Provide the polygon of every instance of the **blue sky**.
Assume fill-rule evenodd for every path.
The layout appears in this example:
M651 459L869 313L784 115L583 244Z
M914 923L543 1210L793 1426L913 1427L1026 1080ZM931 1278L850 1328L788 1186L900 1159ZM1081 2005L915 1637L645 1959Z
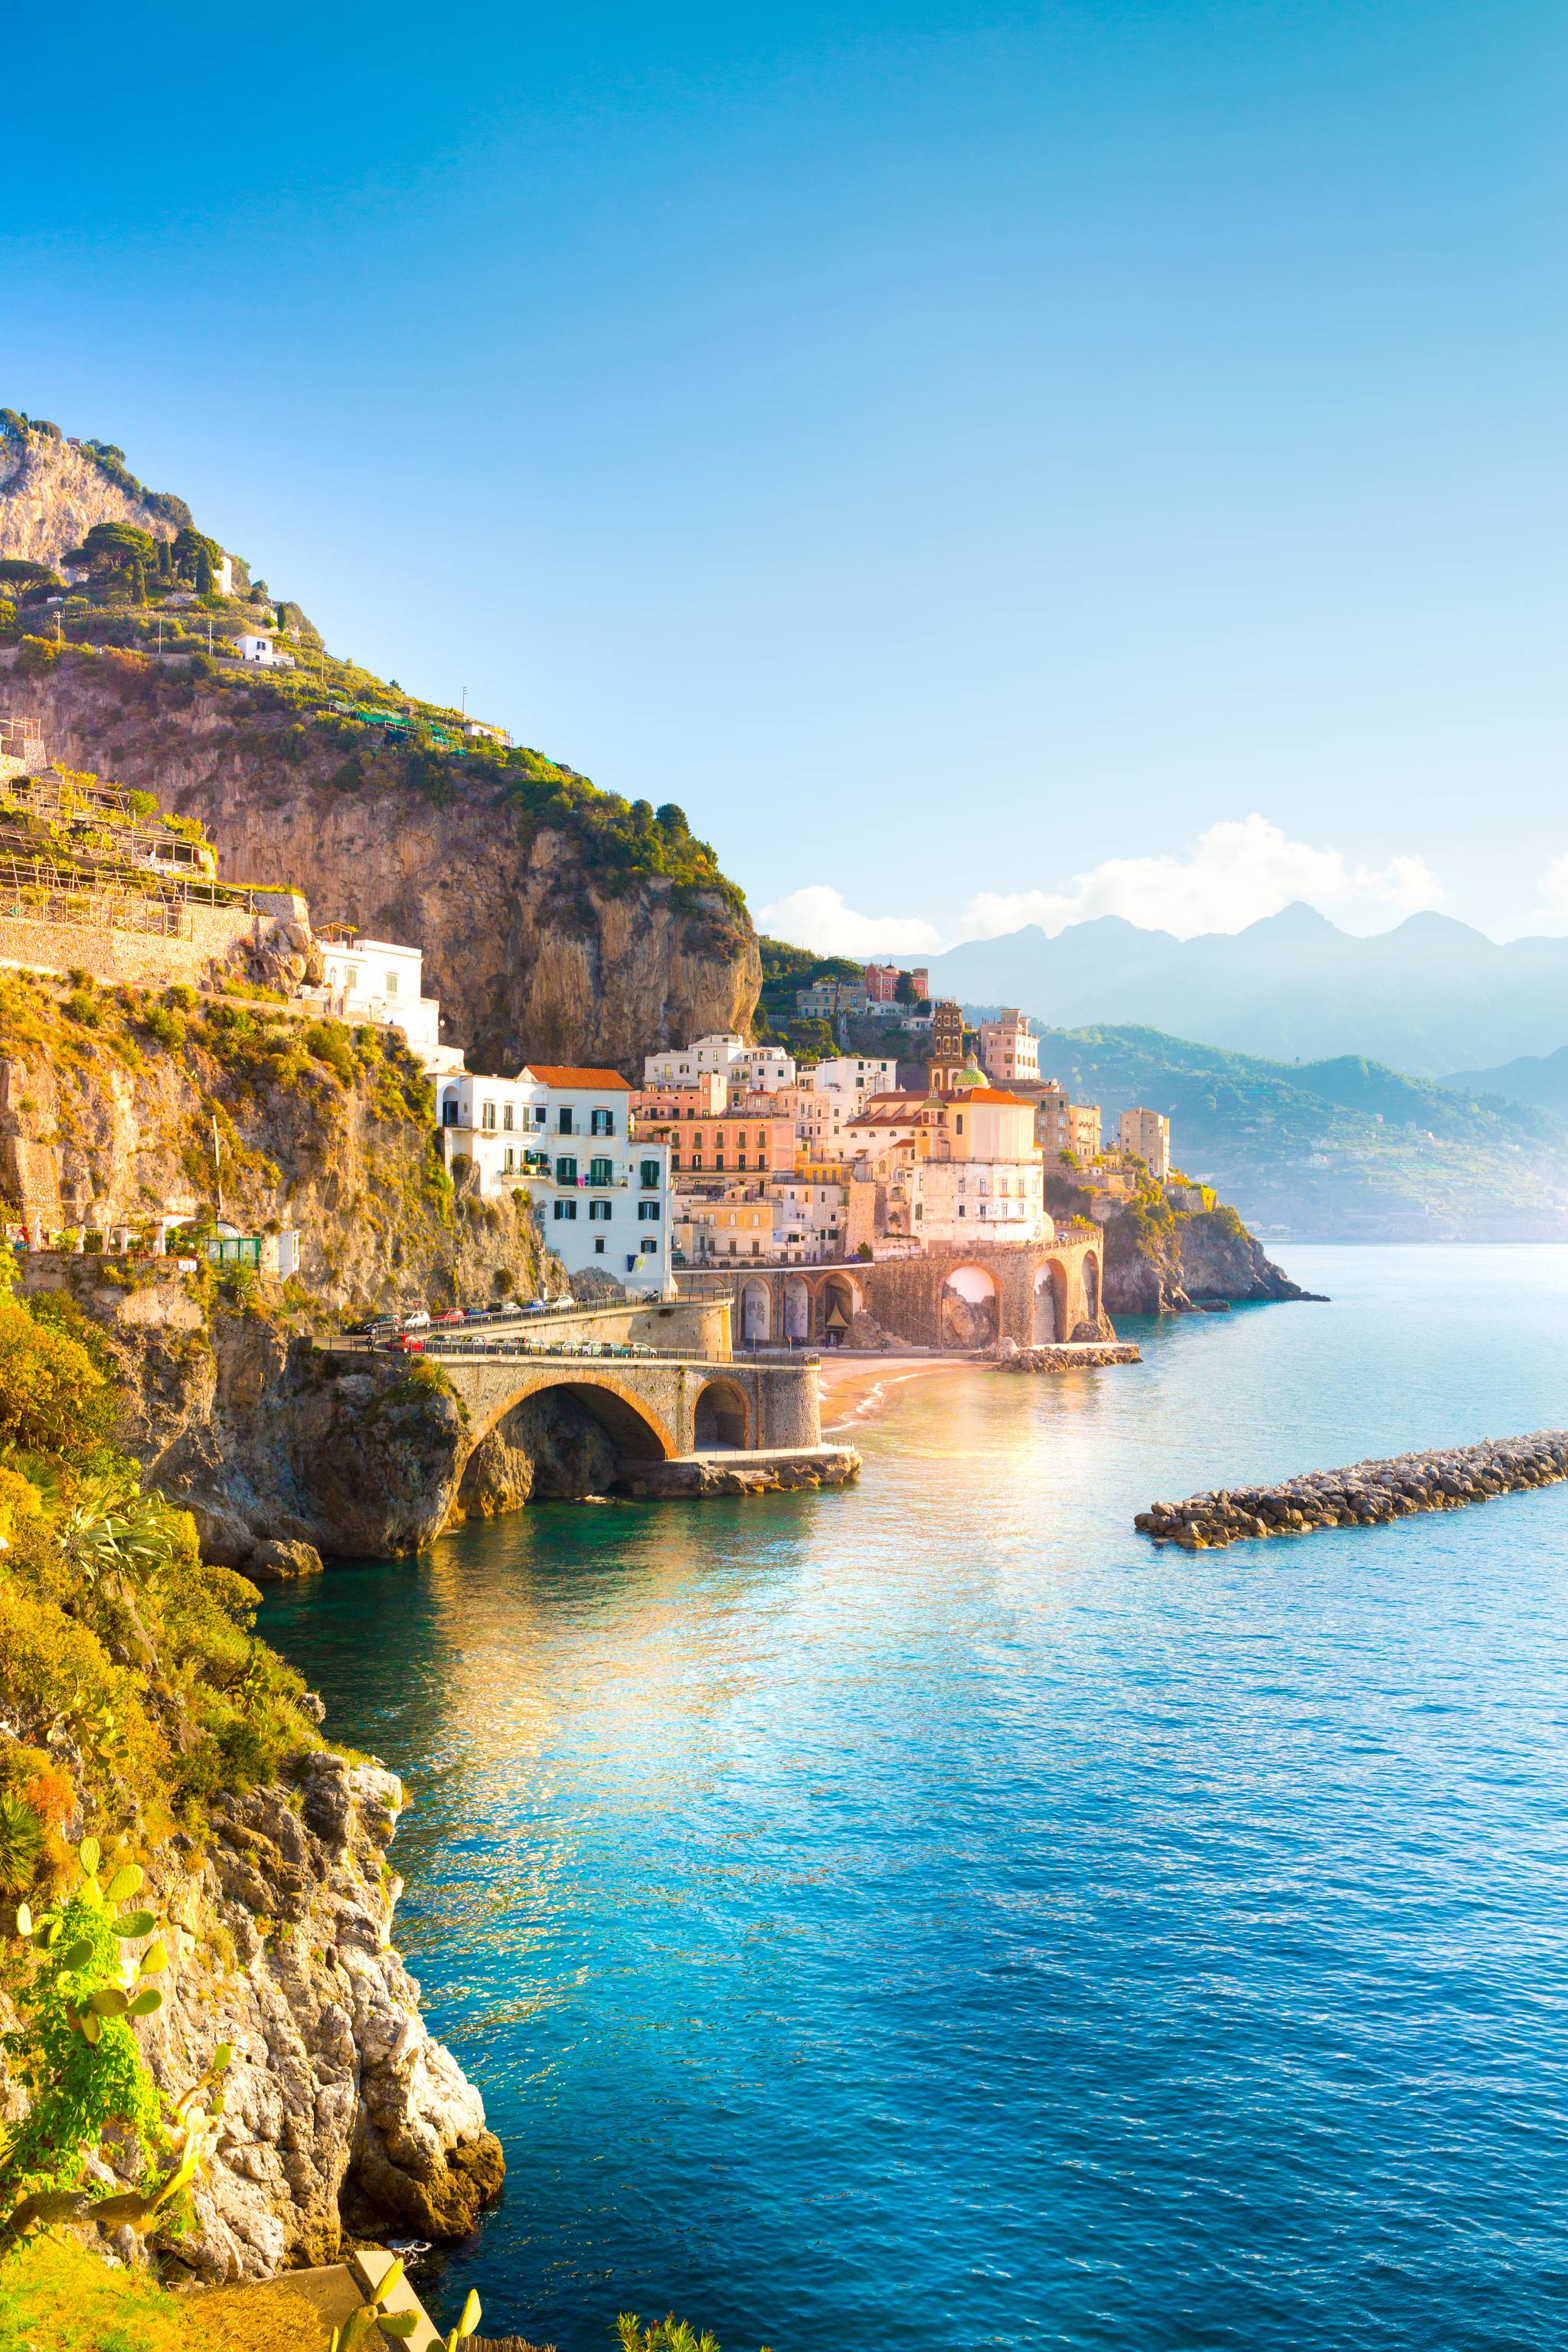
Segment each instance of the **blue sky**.
M456 698L629 796L680 800L759 908L822 944L906 946L1110 909L1185 929L1226 928L1300 894L1357 929L1435 903L1498 932L1568 926L1568 808L1563 784L1565 15L1548 5L1299 4L706 8L285 11L26 11L6 35L11 73L48 111L16 136L0 237L5 402L107 439L319 621L332 645L426 694Z

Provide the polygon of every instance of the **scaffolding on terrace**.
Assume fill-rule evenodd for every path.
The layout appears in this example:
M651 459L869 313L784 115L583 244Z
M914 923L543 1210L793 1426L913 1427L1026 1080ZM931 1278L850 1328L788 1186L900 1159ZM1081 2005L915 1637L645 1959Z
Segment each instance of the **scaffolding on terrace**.
M142 887L135 877L116 877L90 868L77 868L39 858L20 857L0 850L0 919L72 926L87 929L110 929L176 938L190 938L194 927L184 892L177 887Z

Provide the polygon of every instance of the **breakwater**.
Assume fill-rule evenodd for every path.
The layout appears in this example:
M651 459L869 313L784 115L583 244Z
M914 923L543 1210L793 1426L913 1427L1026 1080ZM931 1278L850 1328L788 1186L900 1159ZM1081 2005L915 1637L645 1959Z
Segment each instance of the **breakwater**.
M1141 1349L1135 1342L1097 1340L1088 1341L1043 1343L1016 1349L1005 1345L994 1359L997 1369L1013 1373L1052 1373L1089 1366L1134 1363L1142 1360Z
M1549 1431L1466 1446L1434 1449L1311 1473L1275 1485L1205 1492L1175 1503L1157 1503L1135 1516L1134 1526L1157 1541L1170 1541L1190 1549L1224 1547L1234 1541L1310 1532L1318 1528L1383 1524L1424 1511L1453 1509L1508 1492L1560 1482L1568 1477L1568 1432Z

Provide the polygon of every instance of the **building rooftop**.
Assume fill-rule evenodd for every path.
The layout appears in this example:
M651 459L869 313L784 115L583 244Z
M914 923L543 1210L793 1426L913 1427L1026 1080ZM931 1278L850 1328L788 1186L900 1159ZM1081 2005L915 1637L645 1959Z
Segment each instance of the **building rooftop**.
M559 1087L605 1090L613 1089L629 1092L633 1090L628 1081L617 1072L612 1069L570 1066L551 1066L530 1063L520 1076L527 1076L547 1085Z

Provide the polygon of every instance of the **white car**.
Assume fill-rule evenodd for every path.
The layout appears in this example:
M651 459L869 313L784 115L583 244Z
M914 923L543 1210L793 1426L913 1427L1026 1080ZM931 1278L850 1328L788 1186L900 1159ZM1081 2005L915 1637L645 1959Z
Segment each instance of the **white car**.
M426 1308L420 1307L401 1317L401 1327L405 1329L418 1329L427 1328L432 1320Z

